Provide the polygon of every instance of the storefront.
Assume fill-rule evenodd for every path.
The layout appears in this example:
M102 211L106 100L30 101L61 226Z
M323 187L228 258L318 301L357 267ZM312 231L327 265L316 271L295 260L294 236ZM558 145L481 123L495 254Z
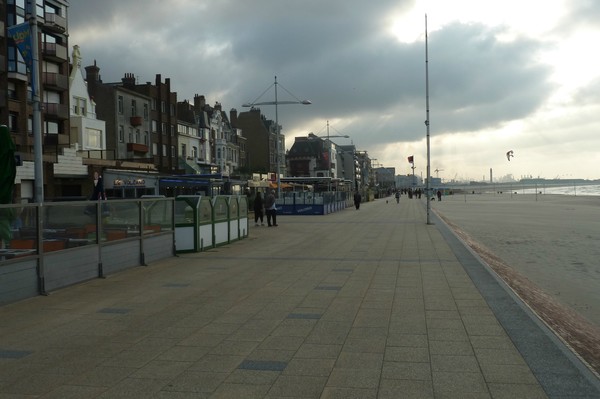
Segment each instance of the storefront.
M140 198L145 195L159 195L159 175L156 173L139 173L122 170L116 170L108 169L103 172L104 187L108 198Z

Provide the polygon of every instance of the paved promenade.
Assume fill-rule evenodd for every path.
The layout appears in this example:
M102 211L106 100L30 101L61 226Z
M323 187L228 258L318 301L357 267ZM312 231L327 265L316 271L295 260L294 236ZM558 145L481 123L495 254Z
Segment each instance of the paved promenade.
M600 398L600 383L491 273L432 213L433 225L426 225L425 203L403 197L400 202L380 200L330 215L278 217L278 227L252 227L248 238L204 253L188 254L92 281L18 303L0 307L0 398L458 398Z

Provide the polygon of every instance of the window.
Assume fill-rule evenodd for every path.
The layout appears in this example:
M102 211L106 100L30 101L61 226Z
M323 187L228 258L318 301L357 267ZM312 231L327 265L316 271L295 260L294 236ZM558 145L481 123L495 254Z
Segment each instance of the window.
M143 112L144 120L148 120L149 115L148 104L146 103L144 103L143 108Z
M8 82L8 98L13 99L17 99L17 93L16 89L15 84L14 82Z
M177 155L176 151L176 147L175 146L171 146L171 157L176 157Z
M27 68L24 60L21 55L18 51L17 48L12 45L9 45L8 52L8 72L14 72L22 74L27 74Z
M193 146L192 149L192 157L195 159L199 158L198 157L198 151L197 147Z
M157 122L156 120L152 120L151 126L152 128L152 132L157 132Z
M124 112L124 101L123 96L119 95L118 98L118 112L119 114L123 114Z
M161 101L161 111L162 113L166 113L166 103L163 101Z
M181 144L181 156L185 158L187 156L186 149L187 151L186 144Z
M141 140L140 134L140 130L138 129L136 129L135 139L135 143L141 143L140 138Z
M153 98L152 101L152 110L157 110L157 100Z
M12 112L10 112L9 115L9 127L10 131L14 131L12 132L18 131L18 113Z
M144 133L144 143L147 147L148 143L148 139L149 133L150 132L146 131Z
M136 101L137 100L133 99L131 101L131 116L137 116L137 108Z
M129 143L133 142L133 128L131 127L129 127L128 140Z
M121 125L119 127L119 142L124 142L124 127L125 126Z
M87 146L88 148L101 149L102 147L102 131L97 129L86 128L86 136Z
M162 147L162 155L165 156L167 155L167 149L165 144L163 144Z
M73 108L74 106L73 113L76 115L82 116L86 116L87 114L86 107L87 109L87 103L86 99L78 97L73 97Z
M58 134L59 132L59 126L58 122L48 121L46 121L45 124L45 130L46 134Z

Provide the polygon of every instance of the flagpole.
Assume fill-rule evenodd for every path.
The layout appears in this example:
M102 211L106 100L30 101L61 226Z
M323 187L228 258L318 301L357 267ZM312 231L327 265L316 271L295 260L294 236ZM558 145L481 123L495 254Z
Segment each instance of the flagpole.
M426 81L426 121L425 121L427 132L427 181L426 185L427 201L427 219L426 223L431 224L430 218L431 202L431 191L430 156L430 126L429 103L429 90L428 67L428 46L427 23L427 14L425 14L425 59Z
M39 64L39 47L36 3L30 0L30 20L32 39L32 58L31 79L33 107L32 124L32 131L34 138L34 156L35 160L34 164L35 192L35 202L39 203L43 203L44 199L44 193L43 189L44 185L43 170L43 153L41 127L41 105L39 89L40 85Z

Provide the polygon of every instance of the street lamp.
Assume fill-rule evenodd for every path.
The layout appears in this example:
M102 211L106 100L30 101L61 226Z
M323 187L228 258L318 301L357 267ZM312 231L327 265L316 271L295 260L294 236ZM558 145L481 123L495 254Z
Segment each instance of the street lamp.
M276 75L274 79L275 93L275 101L263 102L255 102L265 93L269 90L271 86L256 99L250 103L245 103L241 105L244 107L252 107L258 105L275 105L276 121L275 119L276 127L276 171L277 193L277 197L280 198L281 191L280 172L280 126L278 120L278 104L293 104L310 105L312 101L306 100L302 100L298 99L286 89L284 88L285 91L293 97L296 98L296 101L278 101L278 94L277 90L278 84Z

